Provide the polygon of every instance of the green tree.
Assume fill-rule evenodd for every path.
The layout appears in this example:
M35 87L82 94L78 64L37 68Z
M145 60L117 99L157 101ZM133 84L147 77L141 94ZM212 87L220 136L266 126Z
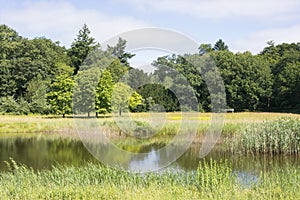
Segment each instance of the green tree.
M4 60L0 60L0 96L12 96L16 93L17 89L17 83L13 74L14 74L14 67L11 63L10 61Z
M57 43L53 43L51 40L44 38L36 38L32 40L23 40L20 47L20 51L15 52L17 58L12 60L14 68L13 72L17 85L16 97L22 96L26 93L26 89L30 81L39 75L44 79L49 79L53 80L58 73L59 68L58 64L63 63L67 64L68 62L67 56L64 48L60 47Z
M17 89L16 82L14 75L14 66L12 62L15 56L15 52L19 47L20 42L21 44L22 37L20 37L16 31L12 29L5 25L0 25L0 96L10 96L14 95Z
M98 83L98 79L100 76L100 70L97 68L88 68L90 69L82 70L78 71L77 75L75 77L75 83L73 99L74 106L75 112L84 113L88 113L88 117L90 117L90 112L94 111L95 109L95 98L96 88Z
M274 66L272 71L275 77L273 91L274 89L274 106L280 109L300 109L300 89L299 91L300 85L300 42L298 46L294 44L284 44L280 45L279 49L282 49L282 55L278 61Z
M216 64L220 71L225 84L226 91L227 97L227 103L229 107L234 107L237 111L241 111L246 109L251 111L259 109L267 109L268 105L268 101L272 94L272 88L273 80L270 67L263 57L257 55L253 55L249 52L234 54L228 51L216 51L213 56Z
M179 104L178 100L174 94L171 90L167 89L161 84L155 83L151 83L153 84L148 84L144 85L138 89L138 93L146 100L146 109L149 110L155 104L157 104L163 107L167 112L174 111L178 111L179 109Z
M202 80L199 69L195 68L197 67L193 65L193 57L190 55L174 55L167 57L161 57L156 60L153 64L156 68L154 74L158 77L160 84L161 82L166 89L166 87L169 89L167 93L169 97L164 99L167 100L168 98L169 106L167 104L165 108L168 111L177 111L179 100L183 109L190 109L197 110L198 105L195 105L197 101L204 103L204 99L208 99L207 92L203 88L204 83ZM169 102L171 96L174 103ZM143 95L145 92L139 92ZM156 98L153 98L157 103ZM161 101L159 104L163 105ZM171 93L172 90L175 94ZM170 108L175 110L169 110ZM142 97L146 98L145 96Z
M199 48L197 49L199 49L199 53L200 55L204 55L205 53L209 53L213 51L214 50L211 45L212 44L201 44Z
M58 75L50 86L50 91L47 95L53 113L56 114L61 114L64 118L66 114L70 114L72 110L72 99L73 93L74 81L70 74L73 71L71 67L64 65L60 67L63 68L64 73ZM70 73L65 73L68 72Z
M0 100L0 113L16 113L18 109L19 106L16 100L15 100L13 96L4 96L6 97L1 97Z
M215 44L213 49L216 51L224 51L228 50L228 47L222 39L219 39Z
M134 55L135 54L131 54L125 51L126 47L126 45L127 41L121 38L119 38L118 43L114 46L109 46L108 44L107 52L108 50L109 54L114 56L119 59L122 65L129 67L128 59L132 58Z
M122 78L125 78L125 75L128 70L128 67L125 66L121 64L120 60L118 59L114 59L116 60L113 60L107 68L107 71L108 69L110 73L112 77L112 78L115 83L121 81Z
M111 112L111 102L112 94L114 87L114 82L112 78L111 74L108 70L104 70L102 73L100 78L96 89L95 100L95 108L97 113L102 114L106 114Z
M79 35L78 33L77 37L73 43L71 44L71 48L69 49L67 53L71 60L72 65L74 68L74 74L77 74L78 71L80 66L81 66L86 58L87 58L88 54L95 50L95 49L99 47L99 44L95 42L95 40L94 38L90 36L90 31L86 24L85 23L80 31L79 29Z
M44 38L37 38L30 40L19 36L17 32L4 25L0 25L0 95L3 96L12 95L16 98L24 97L29 83L33 79L38 76L40 76L44 79L54 79L58 71L57 63L68 63L69 61L64 48L60 46L58 42L52 42L51 40Z
M115 113L119 113L120 117L122 114L122 112L128 112L130 107L130 100L132 104L131 106L134 108L140 103L140 97L137 93L133 96L132 97L133 89L129 86L121 82L117 82L119 83L115 84L113 92L111 101L112 105L113 112Z
M30 112L44 114L49 112L50 108L47 101L47 91L49 87L49 81L45 80L42 80L41 76L37 76L29 82L27 88L25 96L26 99L29 104Z
M126 81L127 84L132 88L137 90L141 86L150 82L150 76L142 70L141 69L137 69L133 68L134 69L130 69L130 71L128 73L128 77Z
M133 91L129 99L129 105L130 111L134 111L133 112L137 111L138 106L142 106L144 101L142 97L137 91Z

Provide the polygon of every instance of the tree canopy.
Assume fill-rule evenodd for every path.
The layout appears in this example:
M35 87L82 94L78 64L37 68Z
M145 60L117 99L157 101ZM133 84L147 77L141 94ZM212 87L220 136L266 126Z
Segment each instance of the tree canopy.
M95 40L94 38L90 36L90 31L86 24L84 24L82 28L82 29L79 30L79 35L78 33L77 37L71 45L71 47L68 51L67 53L71 60L71 64L74 68L74 74L77 74L78 71L80 66L81 66L86 58L87 58L88 54L95 50L99 45Z
M137 112L158 109L168 111L186 111L191 110L212 111L212 99L219 94L211 94L207 84L218 81L212 71L196 66L206 62L206 66L215 65L222 78L226 95L220 102L227 102L227 107L240 111L265 111L300 112L300 43L290 43L276 44L272 41L267 42L266 47L259 53L255 55L248 51L235 53L231 52L227 44L221 38L214 44L200 44L198 54L169 55L156 58L152 63L155 68L154 72L148 73L130 66L130 59L135 55L126 51L127 40L120 38L115 45L102 49L91 35L89 28L85 23L69 49L44 37L38 37L31 39L20 36L16 31L5 25L0 25L0 113L28 114L32 113L65 115L72 113L78 114L83 113L89 116L91 112L106 114L116 109L121 113L126 111ZM220 89L222 86L214 85ZM113 94L117 94L115 99Z

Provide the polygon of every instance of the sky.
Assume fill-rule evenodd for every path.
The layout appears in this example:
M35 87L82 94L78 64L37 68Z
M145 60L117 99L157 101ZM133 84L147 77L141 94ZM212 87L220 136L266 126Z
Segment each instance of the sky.
M45 1L23 0L0 0L0 24L5 24L14 29L21 35L28 38L41 37L49 38L54 41L60 41L60 44L69 47L85 22L91 31L94 38L101 43L121 33L141 28L153 27L173 30L185 35L200 44L205 43L209 43L214 44L218 39L222 39L228 45L230 50L234 52L242 52L248 50L254 53L258 53L266 46L266 42L272 40L277 44L283 43L300 42L300 0L251 0L246 1L240 0L112 0L108 1L96 0L89 1L77 0L49 0Z

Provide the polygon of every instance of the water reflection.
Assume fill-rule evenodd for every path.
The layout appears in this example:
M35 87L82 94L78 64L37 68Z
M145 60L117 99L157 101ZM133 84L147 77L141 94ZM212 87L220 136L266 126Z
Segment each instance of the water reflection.
M234 171L233 174L236 174L237 178L237 180L238 184L239 184L243 187L245 188L249 188L254 185L258 183L259 179L259 175L253 173L245 172Z
M19 163L25 164L25 165L34 169L41 169L50 168L54 165L72 165L77 166L82 165L88 161L97 162L89 153L84 147L80 141L76 141L67 139L60 139L40 137L9 137L5 138L0 138L0 169L6 171L7 167L4 161L8 161L12 159Z
M92 162L99 163L86 149L80 141L65 139L38 137L10 137L6 138L0 138L0 170L6 170L6 166L4 162L12 158L18 163L22 163L34 169L41 169L50 168L54 165L68 165L79 166L83 165L87 162ZM228 154L223 152L220 146L216 146L214 149L205 159L223 160L226 159L232 163L233 170L237 173L241 180L245 179L242 177L251 177L246 179L255 181L255 175L259 175L260 172L269 170L275 167L277 168L281 168L293 166L300 166L300 160L299 156L263 156L259 155L251 156L252 155L245 156ZM136 153L140 152L144 152L144 156L139 159L133 159L133 157L126 157L119 155L112 151L104 144L95 146L99 151L105 152L106 159L113 159L132 170L137 169L145 169L158 168L163 162L164 158L171 155L157 151L163 145L160 143L154 144L142 145L135 148ZM200 160L199 155L199 151L201 144L193 144L187 150L179 159L170 166L170 168L188 171L196 170Z
M129 164L128 165L128 169L131 171L135 171L139 169L142 169L142 171L145 171L150 168L150 169L159 168L160 155L155 151L155 148L152 148L150 152L145 156L143 160L130 160Z

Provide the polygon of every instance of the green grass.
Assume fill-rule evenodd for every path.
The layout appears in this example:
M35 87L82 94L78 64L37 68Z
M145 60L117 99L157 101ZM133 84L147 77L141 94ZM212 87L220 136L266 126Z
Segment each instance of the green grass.
M0 174L0 191L1 199L300 199L300 172L299 168L292 167L283 169L275 169L270 172L262 173L256 184L245 187L238 182L236 176L232 171L231 164L226 161L219 163L212 160L200 162L197 172L184 173L184 172L167 171L159 173L136 174L112 169L95 164L88 164L83 167L56 167L51 170L35 171L24 166L17 165L14 161L9 162L11 170Z
M242 128L240 132L236 134L227 140L227 148L233 152L250 153L255 154L259 153L268 154L300 154L300 120L297 118L283 117L278 119L257 124L249 124Z
M75 128L74 119L70 118L62 118L58 116L44 116L34 115L26 116L0 115L0 133L51 133L56 132L61 133L69 131L70 132L74 132L76 127ZM291 117L296 117L300 118L300 115L279 113L250 113L229 113L225 115L225 127L228 123L230 127L231 126L236 126L232 129L237 130L236 127L246 124L257 122L262 122L266 120L271 120L286 116ZM196 121L200 123L199 132L202 132L209 125L212 115L211 113L185 113L184 116L187 116L187 120ZM166 124L177 124L181 122L182 117L181 113L166 113ZM150 113L131 113L129 116L134 120L143 122L149 122ZM102 123L103 122L112 122L114 119L108 116L107 118L100 118L96 120ZM162 131L166 134L174 134L174 129L167 127ZM224 130L228 132L228 126Z

